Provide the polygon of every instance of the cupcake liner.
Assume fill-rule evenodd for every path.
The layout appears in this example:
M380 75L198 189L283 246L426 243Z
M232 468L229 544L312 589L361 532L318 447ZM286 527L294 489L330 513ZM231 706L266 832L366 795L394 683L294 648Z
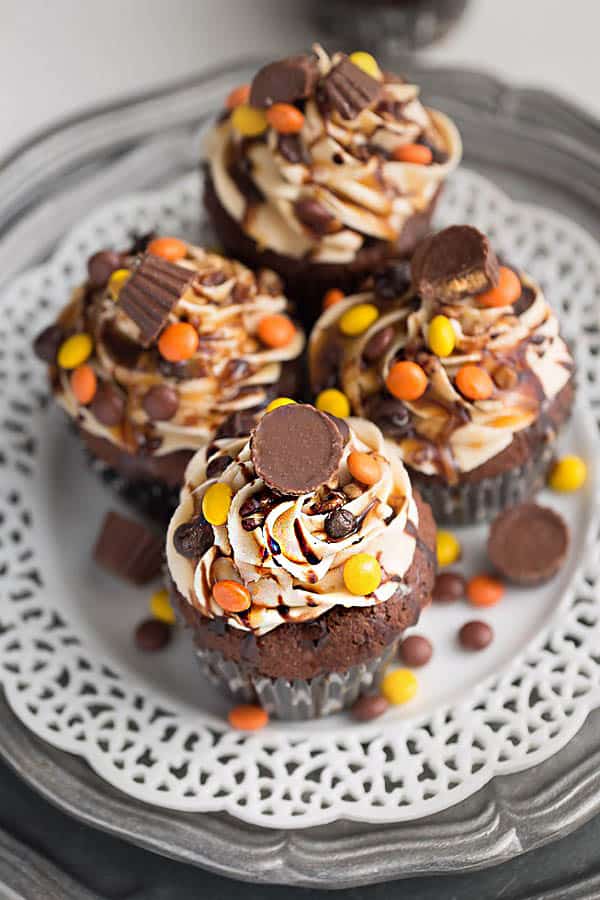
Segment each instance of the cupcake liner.
M179 502L180 489L156 481L144 480L131 480L86 450L86 456L90 467L95 473L118 497L143 516L149 518L161 526L166 528Z
M354 666L343 672L324 673L309 680L279 678L275 679L260 674L247 665L226 659L220 652L198 647L194 648L201 671L216 686L230 694L237 701L243 703L257 702L272 716L284 720L297 721L320 717L336 713L349 706L362 694L377 688L386 669L397 651L398 640L387 646L381 655L371 661Z
M410 469L412 484L419 492L424 500L431 506L434 517L438 525L459 526L470 525L490 521L506 508L522 502L539 492L545 483L546 475L554 457L553 443L544 447L540 453L522 466L490 478L484 478L479 481L447 485L443 484L438 480L432 480L416 471Z

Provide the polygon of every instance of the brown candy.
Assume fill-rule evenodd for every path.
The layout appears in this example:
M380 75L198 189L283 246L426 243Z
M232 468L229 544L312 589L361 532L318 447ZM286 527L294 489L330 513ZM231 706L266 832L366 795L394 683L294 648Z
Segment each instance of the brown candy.
M36 356L42 361L51 365L55 363L59 348L65 337L62 327L58 325L50 325L44 329L38 334L33 343L33 349Z
M318 201L312 198L302 198L295 202L294 208L297 218L312 231L317 235L322 235L327 234L331 226L335 221L335 217Z
M465 578L461 574L448 571L437 575L432 593L432 600L441 603L453 602L465 598L467 587Z
M298 134L280 134L278 138L278 149L282 156L289 162L293 164L302 163L309 166L311 162L311 157L302 137Z
M511 507L500 514L493 522L489 534L487 548L489 559L501 575L518 584L529 585L541 584L549 580L558 572L565 560L569 545L569 530L563 518L554 510L530 502Z
M172 387L168 385L154 385L147 391L142 400L142 407L150 419L157 421L167 421L173 418L179 407L179 399L177 391Z
M406 437L409 433L412 427L410 414L408 409L402 401L393 397L380 394L376 394L367 404L367 417L373 421L387 436L398 439Z
M400 657L406 665L415 668L426 665L431 659L433 652L433 647L430 641L425 637L418 635L410 635L405 638L400 645L399 652Z
M311 492L331 480L337 471L341 460L343 445L342 435L332 418L311 406L302 404L289 404L277 408L263 417L254 431L251 441L252 460L257 474L267 485L280 494L299 495Z
M380 99L382 92L382 83L369 75L353 63L345 56L337 65L333 67L323 82L323 92L328 102L339 114L343 119L354 119L365 109L375 105Z
M139 326L141 344L147 348L156 340L165 325L172 310L194 279L194 273L188 269L148 253L143 258L138 268L125 284L120 293L119 303L124 312Z
M201 515L190 522L180 524L175 531L173 537L173 543L176 551L181 555L189 559L196 559L201 557L214 544L214 534L212 526Z
M350 710L352 717L356 720L362 722L370 721L380 716L388 709L389 703L383 695L378 694L376 695L364 695L358 698L352 706Z
M492 642L494 635L492 627L485 622L478 620L474 620L464 624L458 632L458 639L463 648L476 651L484 649Z
M372 363L378 361L387 351L393 342L395 331L393 326L389 325L378 331L369 339L363 351L363 358L368 363Z
M104 382L99 385L93 400L89 408L97 420L108 427L113 427L121 424L125 409L125 400L120 390L110 383Z
M94 559L100 565L120 577L137 585L143 585L158 576L162 568L164 545L163 539L156 536L143 525L116 512L112 511L106 515L93 552Z
M106 285L112 273L118 269L124 267L123 255L113 250L103 250L92 255L88 260L87 266L88 272L88 280L91 286L95 288L101 288Z
M166 623L157 619L148 619L138 625L135 632L135 642L139 649L145 652L155 652L164 648L170 641L172 632L171 627Z
M426 238L417 246L411 262L412 283L415 289L421 296L451 303L469 295L480 293L490 289L498 284L499 268L496 256L486 236L472 226L452 226Z
M494 371L492 376L494 382L498 388L505 390L509 390L514 388L518 382L519 378L518 374L515 369L503 364L497 367Z
M268 64L259 70L252 81L249 102L254 107L266 108L275 103L292 103L309 97L313 92L319 76L318 66L315 56L299 55L290 57Z

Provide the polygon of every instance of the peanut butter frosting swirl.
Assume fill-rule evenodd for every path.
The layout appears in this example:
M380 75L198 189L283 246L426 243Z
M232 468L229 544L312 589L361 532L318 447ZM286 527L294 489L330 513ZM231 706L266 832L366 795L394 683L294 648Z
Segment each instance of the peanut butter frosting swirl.
M302 109L303 123L300 132L284 135L271 126L256 137L239 133L234 114L225 114L209 134L206 146L206 159L217 196L227 212L259 246L289 257L332 263L350 263L367 241L397 242L408 218L429 208L443 182L461 160L462 146L458 130L446 115L421 105L418 86L377 70L372 96L341 79L353 71L364 79L368 78L342 53L330 56L316 44L313 57L298 57L272 65L275 90L288 73L278 71L299 60L314 67L312 82L295 106ZM402 149L418 145L430 155L426 163L403 160ZM254 94L259 73L252 87L251 102ZM269 103L262 90L261 102Z
M347 396L353 413L375 420L389 438L395 439L404 462L425 475L440 475L451 483L490 460L510 445L516 433L533 425L573 376L574 361L559 331L559 322L546 300L540 285L522 271L518 273L522 293L514 304L487 308L481 305L480 294L468 294L448 303L433 296L420 297L411 290L391 301L380 298L372 289L349 297L324 312L312 332L309 349L311 380L315 392L334 385ZM417 399L398 399L388 390L390 370L398 360L412 360L424 371L428 386ZM464 395L457 383L457 374L466 366L483 369L485 377L491 376L489 396L482 400ZM340 322L349 310L370 303L378 309L375 321L358 336L345 336L340 329ZM430 325L437 316L444 316L452 330L454 348L448 356L437 356L430 346Z
M99 386L95 398L83 404L73 389L72 369L54 365L54 391L59 402L81 428L130 452L141 450L160 456L181 449L195 450L205 445L219 425L234 412L263 408L276 391L285 363L299 357L304 347L304 334L287 319L288 304L277 275L265 269L255 274L240 263L181 241L183 255L177 259L178 282L184 285L181 295L170 298L160 283L155 296L174 301L161 322L158 336L147 341L139 323L146 324L144 304L130 307L126 301L127 283L149 258L125 251L111 267L120 266L100 287L91 280L75 290L71 302L62 313L58 323L65 335L84 333L92 338L92 352L86 362L94 371ZM160 334L179 322L192 327L195 350L180 361L169 361L161 351ZM289 340L272 347L259 336L261 321L274 316L288 324ZM116 415L106 415L106 385ZM123 272L124 286L115 288L114 281ZM154 297L148 296L148 307L154 315ZM111 250L95 256L116 256ZM168 276L174 269L162 263ZM151 262L151 275L158 265ZM97 402L102 393L104 404Z
M169 526L167 538L167 560L170 573L180 593L205 616L223 618L232 627L262 635L286 622L305 622L314 620L333 607L368 607L385 602L402 589L403 579L413 560L418 514L407 473L394 446L387 443L377 427L361 419L348 419L349 432L336 476L328 484L301 496L284 496L269 490L253 466L250 442L246 439L219 440L217 454L231 461L216 479L207 477L207 453L198 452L189 464L179 506ZM230 487L231 501L225 524L212 526L210 545L199 557L191 559L177 551L177 531L181 526L199 519L204 495L217 481ZM351 593L345 585L343 571L345 562L356 553L370 553L378 559L382 575L379 586L365 597ZM250 594L250 606L240 613L222 609L213 594L214 584L224 581L242 583ZM372 454L379 464L379 479L369 486L358 484L348 470L348 457L353 450ZM346 537L331 538L325 521L333 509L346 511L355 525Z

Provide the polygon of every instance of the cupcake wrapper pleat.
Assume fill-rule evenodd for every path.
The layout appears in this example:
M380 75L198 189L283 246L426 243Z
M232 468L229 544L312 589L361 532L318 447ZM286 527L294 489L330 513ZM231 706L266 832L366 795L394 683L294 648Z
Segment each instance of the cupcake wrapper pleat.
M522 502L534 495L544 486L546 475L553 458L553 443L545 446L539 455L522 466L491 478L484 478L477 482L454 485L444 485L437 481L432 481L411 470L411 480L425 501L430 504L437 524L452 526L470 525L489 521L496 517L502 510Z
M224 690L236 701L242 703L258 703L273 717L285 720L299 721L336 713L349 706L362 694L376 690L387 667L396 654L398 641L388 646L380 656L373 660L355 666L343 672L326 673L309 680L276 678L270 678L253 671L250 666L229 660L217 651L195 647L196 656L202 672L216 686Z

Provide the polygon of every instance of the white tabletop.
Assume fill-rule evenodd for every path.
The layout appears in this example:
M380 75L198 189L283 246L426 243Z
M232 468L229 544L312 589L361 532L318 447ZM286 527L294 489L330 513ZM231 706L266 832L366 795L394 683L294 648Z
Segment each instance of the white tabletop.
M101 3L77 0L26 3L21 0L0 0L0 155L21 140L60 117L81 110L87 106L190 75L203 68L247 53L278 54L310 44L312 33L307 11L308 3L301 0L168 0L105 0ZM470 10L457 28L439 45L423 54L423 58L438 65L451 64L489 70L517 83L548 87L576 100L600 116L600 65L597 48L600 29L600 2L592 0L471 0Z

